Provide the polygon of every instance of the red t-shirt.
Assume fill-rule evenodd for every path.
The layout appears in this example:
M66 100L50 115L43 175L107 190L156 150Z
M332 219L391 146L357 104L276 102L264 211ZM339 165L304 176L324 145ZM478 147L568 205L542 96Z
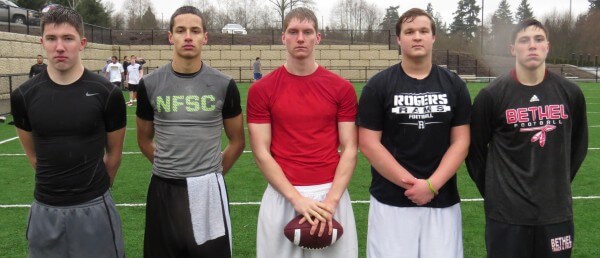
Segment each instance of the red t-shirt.
M321 184L332 182L340 157L338 150L339 145L338 122L354 122L357 111L357 98L353 87L348 81L320 66L313 74L306 76L297 76L289 73L283 65L259 81L253 84L248 93L247 108L248 123L271 123L271 153L292 185L301 186Z

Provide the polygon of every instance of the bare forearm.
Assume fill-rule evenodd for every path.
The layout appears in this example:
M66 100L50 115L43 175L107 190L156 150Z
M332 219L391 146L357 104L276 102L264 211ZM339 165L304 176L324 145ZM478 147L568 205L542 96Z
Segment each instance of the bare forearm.
M154 157L155 146L153 142L151 141L152 142L141 144L141 143L139 144L140 150L147 159L152 163L153 163Z
M269 184L277 190L281 194L291 203L301 195L293 186L285 176L284 172L279 165L270 154L258 155L255 154L256 163L262 173Z
M386 148L378 142L372 142L370 143L363 144L361 143L360 147L361 151L368 160L373 167L384 177L388 180L397 185L405 189L407 189L411 186L401 181L406 178L415 178L412 174L399 164Z
M466 157L467 153L466 148L459 146L451 146L445 154L440 164L436 170L429 179L432 184L436 190L442 187L448 180L454 176L462 163Z
M356 147L352 150L348 149L343 151L340 160L336 169L335 176L331 188L327 194L326 198L333 201L337 204L343 194L347 188L350 182L353 175L357 160L357 152Z
M461 126L461 128L453 128L453 134L450 146L444 155L438 167L429 179L432 185L436 190L445 185L447 181L455 175L460 166L464 161L467 155L470 142L469 127L467 126Z
M35 170L36 168L37 161L35 148L34 146L33 137L31 133L20 129L17 129L17 134L20 140L22 146L28 158L28 160L33 169Z
M230 142L223 151L222 153L222 157L223 175L224 175L230 170L233 165L241 155L243 153L244 145L243 143L237 142Z
M121 161L121 154L119 153L116 154L112 153L113 154L106 153L104 157L104 161L107 172L110 178L110 184L112 185L114 181L119 167L120 167Z

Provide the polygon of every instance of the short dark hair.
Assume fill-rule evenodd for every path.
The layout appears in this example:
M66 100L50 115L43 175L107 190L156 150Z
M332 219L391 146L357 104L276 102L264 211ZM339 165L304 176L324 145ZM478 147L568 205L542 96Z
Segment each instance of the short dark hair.
M42 58L44 57L40 54L38 54L37 57L42 57Z
M111 59L113 58L118 60L118 57L116 56L112 56Z
M284 33L286 31L288 26L292 19L297 19L300 21L306 21L306 20L314 22L314 28L318 33L318 20L315 15L313 11L307 8L302 7L298 7L291 10L285 17L283 23L283 29Z
M41 24L42 36L46 25L50 24L54 24L58 25L66 23L74 27L78 32L80 37L84 37L84 33L83 20L81 15L75 10L68 7L62 6L58 6L52 9L43 15L41 20Z
M172 15L170 19L170 32L173 32L173 28L175 24L175 19L178 15L187 14L192 14L198 16L201 20L201 25L203 32L206 32L206 25L205 20L202 16L202 15L201 11L197 8L193 6L182 6L177 9Z
M527 29L528 27L532 26L537 27L537 28L542 30L546 36L546 39L548 39L548 34L547 30L543 24L539 21L533 18L529 18L519 22L515 27L512 33L511 38L511 44L514 44L515 40L516 40L517 34Z
M417 8L413 8L409 10L408 10L401 15L397 21L396 26L396 36L400 36L401 28L402 28L402 24L406 22L411 22L416 18L420 16L424 16L428 18L430 20L431 26L432 35L436 36L436 26L433 19L430 14L423 10L424 9Z
M256 57L256 60L259 60L260 58L261 57Z

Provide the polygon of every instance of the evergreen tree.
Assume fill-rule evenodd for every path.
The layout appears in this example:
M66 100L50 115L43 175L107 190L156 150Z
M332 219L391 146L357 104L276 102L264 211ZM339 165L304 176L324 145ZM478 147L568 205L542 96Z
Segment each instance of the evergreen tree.
M152 11L150 7L149 6L144 14L143 13L142 20L142 29L158 29L158 25L157 20L154 13Z
M398 12L399 6L391 6L387 8L386 9L386 13L380 26L382 30L389 30L393 31L394 34L396 29L396 24L399 18L399 16Z
M441 35L439 34L445 35L443 34L447 34L447 29L446 23L444 23L441 16L439 12L434 13L434 10L431 3L428 3L426 10L426 11L432 18L436 27L436 34Z
M528 2L528 0L522 0L519 6L515 15L515 18L517 23L523 20L530 18L534 18L533 12Z
M452 24L450 25L450 29L453 34L457 36L464 36L468 41L472 40L475 36L478 29L477 25L482 21L478 18L481 8L476 4L476 0L459 0L458 4L457 9L453 14L455 15Z
M17 1L12 1L20 7L29 9L34 10L39 10L45 5L46 1L47 0L15 0Z
M106 11L100 0L80 0L75 10L83 17L83 21L86 23L104 27L110 27L110 16Z
M502 0L499 5L498 9L493 14L491 23L492 25L492 31L495 33L505 27L512 27L513 23L513 21L512 14L510 10L510 6L507 1L508 0Z

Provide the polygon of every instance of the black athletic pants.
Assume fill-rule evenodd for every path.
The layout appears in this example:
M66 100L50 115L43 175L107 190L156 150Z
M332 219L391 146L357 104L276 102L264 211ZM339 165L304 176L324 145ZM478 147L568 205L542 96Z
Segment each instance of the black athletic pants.
M530 226L528 225L516 225L499 222L486 217L486 233L485 231L487 254L487 258L567 258L571 257L574 240L574 225L572 220L565 222L555 224Z

